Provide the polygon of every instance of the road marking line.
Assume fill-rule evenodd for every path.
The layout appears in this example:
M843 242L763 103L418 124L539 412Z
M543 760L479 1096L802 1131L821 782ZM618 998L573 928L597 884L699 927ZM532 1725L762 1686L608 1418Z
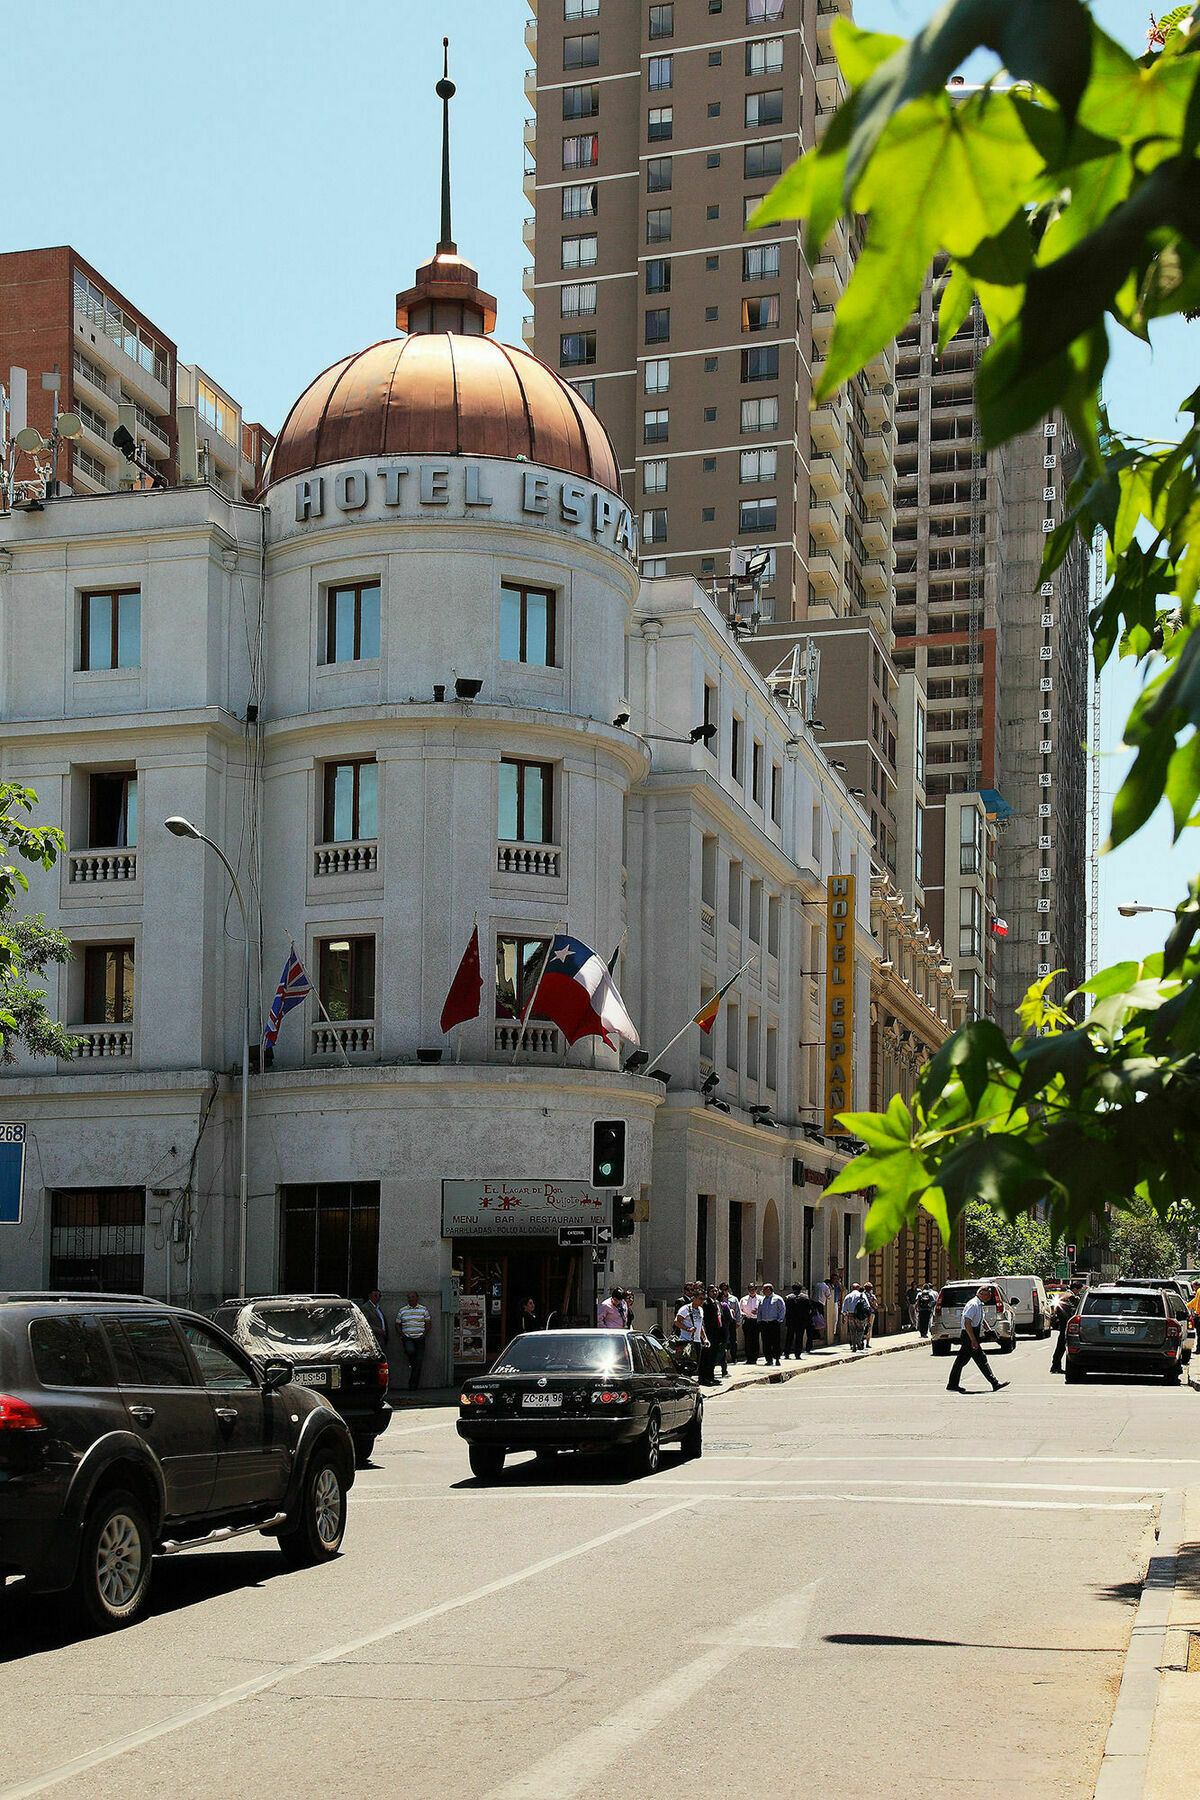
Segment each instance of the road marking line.
M858 1463L865 1459L873 1463L908 1463L912 1462L944 1464L1042 1466L1058 1465L1069 1466L1131 1464L1138 1466L1200 1467L1200 1459L1165 1457L1106 1455L1071 1457L1049 1456L997 1456L982 1452L971 1456L948 1456L927 1451L898 1455L880 1455L856 1449L841 1455L810 1455L805 1453L764 1455L706 1452L705 1462L744 1462L826 1464Z
M28 1780L0 1790L0 1800L21 1800L196 1723L314 1669L335 1662L490 1597L674 1515L696 1508L704 1495L663 1508L456 1597L421 1610L360 1637L309 1656L225 1690L157 1723L126 1734Z
M573 1800L594 1784L601 1773L700 1693L712 1680L750 1650L770 1648L796 1649L804 1631L819 1582L735 1624L727 1637L648 1691L637 1695L624 1706L562 1744L520 1774L485 1794L484 1800L543 1800L550 1794L557 1800Z
M811 1490L785 1493L773 1492L761 1494L762 1499L799 1503L805 1501L897 1506L964 1507L1027 1510L1143 1512L1154 1507L1157 1497L1131 1502L1084 1501L1080 1502L990 1499L959 1496L909 1496L889 1494L858 1494L828 1490L816 1491ZM756 1497L748 1487L720 1496L732 1500L746 1501ZM662 1484L674 1491L688 1491L682 1482ZM7 1796L0 1793L0 1800L7 1800Z
M1108 1485L1073 1483L1013 1482L972 1482L913 1477L908 1479L872 1478L856 1475L855 1484L860 1487L914 1487L965 1488L992 1493L1010 1491L1080 1494L1135 1494L1145 1496L1157 1496L1165 1490L1163 1486L1150 1484L1128 1485ZM664 1480L660 1485L664 1487L737 1484L742 1491L768 1486L805 1487L812 1488L843 1485L838 1478L752 1478L696 1476Z

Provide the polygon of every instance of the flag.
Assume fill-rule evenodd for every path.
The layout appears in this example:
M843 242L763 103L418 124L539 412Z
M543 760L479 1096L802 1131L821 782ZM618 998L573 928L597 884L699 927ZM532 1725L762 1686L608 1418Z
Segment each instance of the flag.
M619 993L599 955L577 939L564 935L555 935L533 1007L537 1014L559 1027L570 1044L585 1036L598 1035L613 1048L610 1031L637 1047L639 1038Z
M711 1031L719 1012L720 1002L740 977L744 971L740 970L706 1002L702 1006L691 1022L708 1035Z
M992 923L991 929L994 936L1002 938L1007 936L1009 927L1007 921L1001 917L996 917Z
M440 1026L443 1033L447 1033L456 1025L479 1016L481 1009L482 983L478 929L476 925L454 976L441 1013Z
M277 1040L281 1022L285 1014L301 1003L313 991L311 982L298 957L293 946L289 952L274 998L271 1004L263 1036L263 1048L273 1048Z

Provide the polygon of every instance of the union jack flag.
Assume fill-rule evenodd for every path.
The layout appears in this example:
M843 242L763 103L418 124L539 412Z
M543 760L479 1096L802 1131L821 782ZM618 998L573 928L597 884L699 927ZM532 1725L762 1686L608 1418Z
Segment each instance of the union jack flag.
M313 991L311 982L293 947L290 951L273 1000L271 1004L263 1037L263 1048L273 1048L276 1043L282 1019L285 1014L301 1003Z

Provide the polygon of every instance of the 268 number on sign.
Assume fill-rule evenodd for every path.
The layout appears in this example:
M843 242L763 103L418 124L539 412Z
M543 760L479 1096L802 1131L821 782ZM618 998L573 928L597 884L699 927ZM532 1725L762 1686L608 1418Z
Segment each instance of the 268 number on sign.
M25 1143L26 1125L22 1124L0 1124L0 1143Z

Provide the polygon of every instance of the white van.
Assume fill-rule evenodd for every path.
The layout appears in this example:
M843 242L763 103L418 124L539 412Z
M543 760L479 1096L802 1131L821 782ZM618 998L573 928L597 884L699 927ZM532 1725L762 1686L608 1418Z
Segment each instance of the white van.
M1013 1313L1017 1331L1039 1338L1049 1337L1051 1331L1049 1303L1042 1279L1034 1276L1008 1275L1000 1278L1000 1283Z

